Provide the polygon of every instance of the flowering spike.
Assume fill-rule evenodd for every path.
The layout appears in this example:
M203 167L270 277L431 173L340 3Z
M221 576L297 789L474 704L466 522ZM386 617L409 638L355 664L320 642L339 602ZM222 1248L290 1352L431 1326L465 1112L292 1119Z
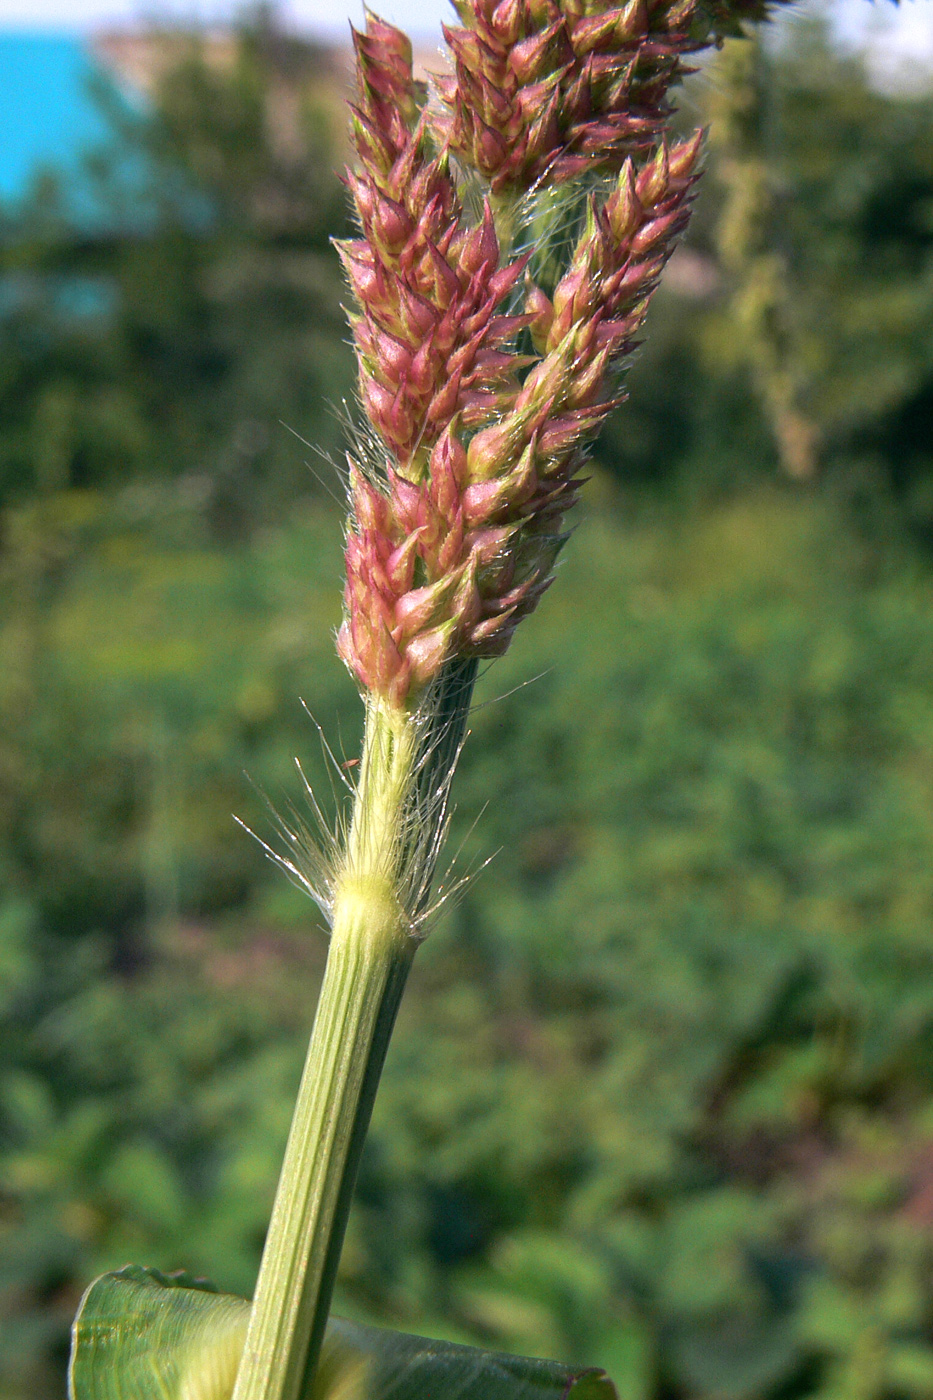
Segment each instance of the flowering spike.
M362 685L397 705L412 705L450 659L499 655L548 587L566 535L561 522L579 493L588 447L608 412L621 401L613 378L635 348L651 295L690 210L701 136L671 145L666 136L669 90L686 72L685 58L740 17L760 12L758 0L455 0L461 26L445 29L455 72L436 83L441 107L425 107L405 36L373 15L354 40L360 89L351 132L359 164L347 177L362 236L337 246L359 309L350 319L358 354L360 401L385 455L368 476L352 468L344 620L337 649ZM497 219L507 228L518 194L594 173L616 176L608 192L590 194L578 239L546 288L531 276L531 256L503 261ZM467 217L449 155L486 178L489 194L476 220ZM554 225L555 249L568 242Z

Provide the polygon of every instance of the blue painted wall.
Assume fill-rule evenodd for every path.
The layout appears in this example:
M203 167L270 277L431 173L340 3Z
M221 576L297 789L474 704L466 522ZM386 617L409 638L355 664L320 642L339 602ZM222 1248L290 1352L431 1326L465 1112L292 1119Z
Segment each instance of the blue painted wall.
M102 72L86 42L77 36L53 32L0 31L0 200L15 200L27 193L35 173L44 165L74 172L88 148L101 145L108 138L107 126L89 91L89 83Z

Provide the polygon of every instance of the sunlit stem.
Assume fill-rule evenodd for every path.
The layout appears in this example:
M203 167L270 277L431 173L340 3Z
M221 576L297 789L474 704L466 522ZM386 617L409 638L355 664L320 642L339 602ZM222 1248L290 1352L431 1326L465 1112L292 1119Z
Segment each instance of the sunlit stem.
M368 705L359 786L343 863L337 877L331 941L319 1002L263 1256L233 1400L299 1400L316 1366L329 1308L360 1155L394 1021L416 944L399 891L406 811L416 779L417 735L415 723L406 713L373 698Z

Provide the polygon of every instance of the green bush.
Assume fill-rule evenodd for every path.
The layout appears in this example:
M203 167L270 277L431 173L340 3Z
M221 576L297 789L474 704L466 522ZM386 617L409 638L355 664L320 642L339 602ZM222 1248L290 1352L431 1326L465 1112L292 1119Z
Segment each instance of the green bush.
M928 573L902 548L880 557L836 500L763 490L697 513L672 506L623 512L606 483L599 488L548 606L485 681L457 792L461 872L499 851L442 919L417 966L379 1101L343 1267L341 1307L360 1316L610 1366L627 1394L923 1396L930 1372L930 1046L933 1000L927 968L933 885L933 643ZM296 751L327 793L315 731L288 697L303 693L336 742L358 722L327 637L336 613L336 519L304 515L248 546L225 552L164 523L146 530L90 496L45 504L43 549L35 511L14 522L39 555L57 560L32 648L35 689L5 688L4 763L29 793L4 816L9 896L3 919L4 1384L9 1397L54 1394L65 1325L86 1279L131 1257L210 1273L225 1288L250 1289L322 960L313 911L270 870L227 816L235 808L264 831L262 804L241 775L298 798L288 759ZM0 646L29 653L21 608L6 618Z

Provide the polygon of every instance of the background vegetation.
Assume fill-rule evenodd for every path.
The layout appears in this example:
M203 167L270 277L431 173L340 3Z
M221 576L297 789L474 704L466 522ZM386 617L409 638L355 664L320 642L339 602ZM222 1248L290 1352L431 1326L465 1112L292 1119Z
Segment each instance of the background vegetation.
M420 955L378 1103L342 1270L339 1306L350 1315L507 1348L606 1364L630 1400L919 1400L933 1389L933 98L881 96L826 48L818 27L798 23L772 50L728 48L689 99L719 122L694 232L655 307L650 338L609 436L557 588L484 682L456 795L461 869L494 856ZM0 882L0 1397L7 1400L60 1396L68 1321L88 1279L128 1260L203 1272L231 1291L250 1291L316 993L324 945L311 908L272 871L229 813L267 831L262 795L299 800L294 754L322 792L331 790L307 704L341 754L355 752L360 706L330 644L339 609L340 507L324 490L329 471L293 434L336 450L340 431L320 399L340 400L352 382L329 234L344 218L330 118L337 79L326 55L285 40L266 19L244 29L233 68L212 67L194 45L173 63L148 114L114 110L115 150L94 165L102 219L77 221L53 182L4 217L0 267Z

